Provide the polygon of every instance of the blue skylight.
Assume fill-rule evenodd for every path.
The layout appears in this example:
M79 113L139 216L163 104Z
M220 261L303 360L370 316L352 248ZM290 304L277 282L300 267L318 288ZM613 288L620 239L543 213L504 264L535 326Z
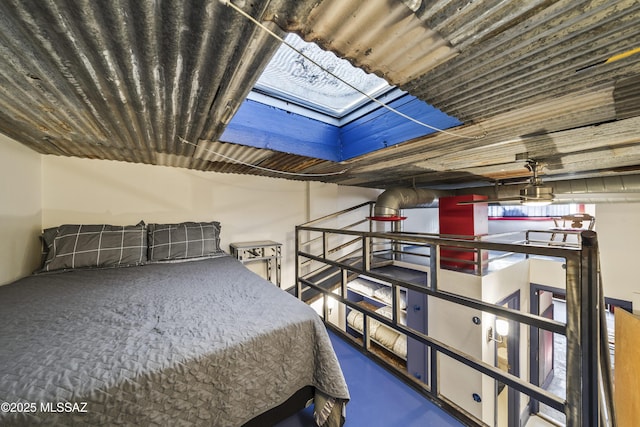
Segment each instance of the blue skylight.
M442 129L458 126L461 122L424 102L388 84L385 80L354 67L349 62L321 49L315 44L305 42L296 35L290 33L285 40L297 50L283 44L272 59L247 98L229 123L221 137L221 141L234 143L339 162L433 133L432 129L413 122L371 101L370 96L417 120ZM328 74L296 51L302 52L332 74ZM340 79L350 84L344 84Z
M295 34L289 34L284 40L296 50L284 44L278 50L254 86L254 91L274 98L279 99L340 119L370 101L366 95L376 97L393 89L384 79L354 67L346 60L339 58L331 52L325 51L313 43L307 43ZM313 63L314 62L323 66L331 75Z

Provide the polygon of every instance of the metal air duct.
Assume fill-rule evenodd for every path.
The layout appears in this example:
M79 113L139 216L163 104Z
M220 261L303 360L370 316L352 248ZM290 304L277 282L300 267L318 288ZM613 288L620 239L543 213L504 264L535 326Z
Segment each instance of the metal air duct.
M545 184L553 188L555 203L585 203L589 204L604 203L640 203L640 175L619 175L617 176L586 178L573 180L555 181L545 180ZM519 198L522 185L505 185L496 187L483 187L467 188L463 190L457 190L456 194L476 194L489 196L489 198ZM506 205L519 204L518 201L499 202Z
M453 195L449 192L436 190L416 188L406 188L396 187L387 190L380 194L377 199L374 212L375 217L398 217L401 209L421 208L438 207L438 198L442 196Z
M618 175L620 176L602 177L553 182L548 182L553 188L557 202L562 203L640 203L640 175Z

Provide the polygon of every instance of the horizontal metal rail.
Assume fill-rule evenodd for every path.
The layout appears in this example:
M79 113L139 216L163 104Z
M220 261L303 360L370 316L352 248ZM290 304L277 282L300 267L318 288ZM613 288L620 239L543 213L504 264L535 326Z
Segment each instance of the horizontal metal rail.
M420 387L436 401L455 409L457 405L438 393L439 365L437 355L442 354L527 395L532 399L565 413L569 427L598 425L598 419L604 415L598 409L598 373L605 376L598 364L598 339L597 294L592 293L601 287L594 273L597 263L597 253L585 246L598 246L594 233L581 235L572 230L532 230L525 232L525 239L507 243L492 240L520 236L524 232L512 232L495 235L462 236L427 233L403 233L400 227L394 226L392 231L355 230L363 223L350 221L348 226L341 228L322 227L323 220L333 220L344 214L352 214L359 209L373 211L373 202L364 204L329 215L296 227L296 255L299 266L308 263L318 263L331 271L334 282L327 280L327 274L317 278L317 271L302 273L296 269L297 290L303 286L316 292L324 298L324 320L329 326L336 327L328 318L327 299L332 297L346 308L363 313L362 345L365 352L370 352L369 323L371 319L423 344L430 357L427 370L431 380L430 384L419 382ZM566 400L541 388L537 384L521 378L453 347L428 335L398 322L400 289L422 293L429 299L433 298L517 322L520 328L526 326L567 336L567 393ZM515 254L564 260L567 288L567 324L540 316L439 289L439 271L446 260L477 267L460 269L459 273L481 275L491 262L504 259ZM392 293L392 318L386 317L348 299L347 292L348 277L360 275L390 285ZM409 282L374 270L381 265L393 265L397 261L403 261L397 266L414 265L429 278L427 285ZM576 234L579 243L531 239L534 233L545 233L553 235ZM316 240L323 241L321 253L299 239L304 232L322 234ZM441 249L476 253L474 260L441 256ZM349 255L333 260L327 256L342 251L350 247L356 248ZM417 381L395 367L411 383ZM485 259L481 254L491 252ZM346 334L345 329L338 329L341 333Z
M351 240L333 248L327 250L327 254L332 254L338 252L343 249L356 243L360 242L360 238L356 238Z
M526 246L507 243L448 238L424 237L412 234L397 234L390 232L366 232L350 230L329 229L317 227L297 226L296 229L300 231L309 231L324 232L332 234L341 234L398 241L409 243L423 243L442 246L449 246L472 249L483 249L501 252L508 252L564 258L571 255L572 252L579 257L580 248L568 248L536 246Z
M433 338L393 321L391 321L386 317L362 307L351 301L318 286L313 282L302 278L301 281L306 285L333 298L337 301L370 317L426 345L451 358L495 379L504 383L557 410L564 412L565 408L565 401L555 395L516 376L505 372L494 366L490 365L467 354L459 352L453 347L447 345ZM365 327L363 332L368 333ZM366 317L363 323L366 324Z
M418 285L358 267L346 265L340 262L329 260L299 251L298 255L318 261L323 261L329 265L361 275L365 275L386 283L408 289L423 293L429 296L438 298L447 301L514 320L535 327L564 335L566 335L566 327L564 323L549 319L540 316L522 312L463 296ZM301 281L308 283L309 281L308 277L300 277Z
M376 203L374 202L366 202L350 208L349 208L330 214L324 216L308 222L303 224L301 227L306 227L331 219L336 218L347 213L353 212L366 206L371 207Z

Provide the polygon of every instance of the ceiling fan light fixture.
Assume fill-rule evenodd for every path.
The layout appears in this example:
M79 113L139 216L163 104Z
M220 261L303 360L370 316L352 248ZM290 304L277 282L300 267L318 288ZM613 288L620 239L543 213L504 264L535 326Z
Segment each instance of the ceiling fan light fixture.
M520 190L521 204L528 206L545 206L551 204L554 200L553 188L551 187L539 185L530 185L525 187Z

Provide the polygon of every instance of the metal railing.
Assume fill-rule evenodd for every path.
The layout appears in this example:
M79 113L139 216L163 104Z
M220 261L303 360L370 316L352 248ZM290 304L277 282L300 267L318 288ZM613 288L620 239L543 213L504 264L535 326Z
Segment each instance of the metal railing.
M565 414L567 426L615 425L615 414L610 393L610 366L600 351L602 328L607 326L598 316L604 315L602 290L598 274L598 246L595 231L582 232L580 247L518 243L501 243L486 241L484 237L443 236L432 234L389 231L389 227L365 219L373 213L372 201L338 212L296 227L296 295L305 301L321 300L324 320L328 327L359 345L374 358L384 363L425 395L470 424L484 425L483 421L442 394L441 359L445 356ZM403 324L399 321L401 292L423 293L430 301L441 301L503 318L529 327L564 335L567 339L567 363L566 398L555 395L526 379L499 369L496 364L465 352L428 333ZM440 257L442 248L448 251L454 250L471 252L475 258L453 268L459 273L480 276L488 272L491 262L515 255L523 259L532 255L564 260L566 276L567 324L443 289L438 280L449 262L461 259ZM428 357L428 382L418 381L405 370L391 364L372 349L371 330L372 320L426 346ZM348 299L348 281L359 275L387 283L392 291L392 317L387 317ZM330 321L329 297L348 310L358 310L364 318L361 340L354 339L347 331L346 320L340 319L337 324ZM379 268L392 265L407 267L426 272L426 285L383 274Z

